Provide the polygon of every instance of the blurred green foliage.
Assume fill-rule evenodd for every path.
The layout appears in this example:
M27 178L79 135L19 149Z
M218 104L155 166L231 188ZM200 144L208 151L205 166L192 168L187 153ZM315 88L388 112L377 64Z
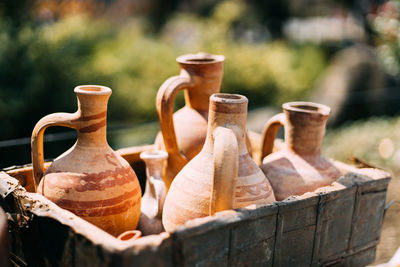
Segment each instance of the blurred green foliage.
M158 35L150 34L146 20L137 18L114 22L106 18L96 18L85 15L68 16L54 22L40 23L25 23L17 28L5 19L0 20L0 116L3 128L0 132L0 140L29 136L36 122L46 114L60 111L75 112L76 103L73 87L82 84L99 84L111 87L113 91L109 106L109 123L132 123L153 120L157 118L155 107L155 98L158 88L168 77L179 74L179 70L175 58L182 54L203 51L216 54L223 54L226 58L222 91L247 95L250 101L250 108L262 105L279 105L285 101L303 99L310 90L315 80L324 69L326 62L324 50L308 44L300 45L289 44L281 40L253 43L242 41L235 41L232 35L232 27L245 13L246 9L241 2L225 1L218 4L209 17L199 17L192 14L174 14ZM177 103L182 104L182 97Z
M366 120L362 120L344 125L339 128L328 131L324 140L323 153L332 158L345 162L350 162L350 158L353 156L374 166L382 168L396 172L400 172L400 117L389 118L377 117Z
M376 39L377 51L378 56L383 64L388 74L395 76L400 75L400 16L399 12L400 8L400 0L389 0L377 9L377 11L369 16L369 22L375 34Z

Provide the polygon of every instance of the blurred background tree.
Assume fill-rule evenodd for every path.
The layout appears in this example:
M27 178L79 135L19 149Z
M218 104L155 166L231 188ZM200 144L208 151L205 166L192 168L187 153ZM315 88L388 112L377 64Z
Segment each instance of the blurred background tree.
M311 99L329 104L336 110L344 112L333 115L331 121L338 125L347 119L355 119L366 116L396 113L399 97L393 97L393 91L382 90L390 81L392 86L398 85L399 57L398 38L398 1L389 1L323 0L282 1L230 0L221 1L137 0L34 0L15 3L7 2L0 4L0 116L3 128L0 132L0 153L3 159L0 166L29 162L29 155L26 151L33 126L44 115L58 111L73 112L77 108L73 87L82 84L100 84L112 87L113 93L109 105L109 118L110 140L114 147L118 147L152 141L157 130L156 125L144 130L145 134L132 137L130 129L144 123L156 121L155 96L159 87L165 79L178 73L178 66L174 59L181 54L203 51L226 56L222 91L243 94L249 98L249 110L267 106L278 108L285 101ZM62 137L55 135L54 140L62 139L58 145L49 144L47 157L53 158L75 139L72 133ZM367 102L373 99L380 99L389 93L391 97L391 106L384 102L371 104L386 107L373 109ZM383 76L369 74L378 68L383 70ZM360 92L368 96L360 105L358 96ZM184 100L180 96L176 104L181 106ZM356 103L359 107L351 112L345 109L352 109ZM372 53L362 53L366 46ZM49 133L66 130L50 129ZM360 60L345 60L352 57Z
M133 126L138 123L156 120L155 97L157 90L165 79L179 72L175 59L178 55L203 51L226 56L225 71L222 91L245 94L250 99L250 108L268 105L278 106L282 102L305 97L309 93L315 80L325 68L327 59L323 48L310 43L292 44L281 38L281 24L274 22L270 29L260 9L280 10L280 6L261 6L257 3L248 3L241 1L121 1L36 0L23 2L19 5L6 4L1 6L0 29L0 113L3 129L0 133L0 140L22 138L19 143L27 144L33 126L44 115L58 111L72 112L77 108L73 88L81 84L103 84L113 89L109 110L109 129ZM1 164L29 162L29 155L24 150L21 156L12 156L20 148L16 147L11 149L6 145L11 143L3 141L4 159ZM48 157L59 154L59 149L53 150L50 146ZM151 142L154 136L145 134L148 139L139 141ZM117 147L127 144L116 141L110 141ZM280 19L273 19L281 21L287 16L277 13ZM183 103L181 97L177 104Z

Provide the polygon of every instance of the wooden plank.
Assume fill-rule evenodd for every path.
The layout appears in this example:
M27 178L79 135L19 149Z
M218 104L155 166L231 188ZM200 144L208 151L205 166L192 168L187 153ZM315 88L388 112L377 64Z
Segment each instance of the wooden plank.
M277 225L276 240L274 254L274 266L286 266L290 265L295 266L299 266L310 265L312 257L317 210L319 196L314 193L308 193L301 196L293 197L287 199L281 202L277 202L279 209L279 213L277 221Z
M4 199L0 203L6 206L15 216L19 214L20 219L10 223L12 230L12 251L31 266L75 266L79 265L116 266L286 266L302 266L311 264L317 266L360 266L372 262L382 225L383 210L389 178L387 173L379 170L363 169L356 175L350 172L333 185L319 189L317 191L266 206L251 206L247 208L220 212L213 216L190 221L173 233L143 237L131 244L127 244L120 241L71 213L60 208L42 196L32 193L28 193L18 184L18 180L4 173L0 173L0 194ZM23 226L25 220L29 227Z
M8 168L7 167L6 173L11 176L15 178L19 181L19 184L25 188L28 192L35 192L35 187L33 175L32 165L30 164L28 165L20 166L16 166ZM44 165L44 170L45 170L50 166L51 162L45 162Z
M256 208L258 209L238 209L238 220L231 223L229 261L229 266L272 266L273 254L273 250L275 241L276 223L276 218L278 210L277 206L272 204L267 206Z
M236 249L235 252L230 253L229 260L229 266L261 266L265 267L269 266L273 266L273 254L275 239L274 237L267 239L262 241L258 243L254 243L250 246L244 247L245 248Z
M280 257L281 257L279 266L310 266L311 264L313 250L315 227L315 225L311 225L299 229L284 233L282 237Z
M341 257L347 250L351 232L352 217L354 210L355 195L357 190L356 184L352 181L353 177L350 175L346 175L333 184L331 187L323 188L317 190L320 194L320 204L317 231L318 231L318 235L314 249L318 251L314 252L313 265L316 265L317 262L323 262L327 259L333 256Z
M357 203L358 205L357 209L358 211L354 217L353 222L353 229L350 243L349 248L352 248L362 246L378 239L379 239L383 221L383 217L384 209L386 198L386 191L382 191L380 192L363 194L361 191L358 197L359 199Z

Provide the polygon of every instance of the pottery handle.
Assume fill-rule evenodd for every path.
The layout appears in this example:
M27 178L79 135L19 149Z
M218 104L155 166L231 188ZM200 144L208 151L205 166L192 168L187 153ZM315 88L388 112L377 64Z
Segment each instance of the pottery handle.
M239 154L238 144L236 136L232 130L224 127L218 127L214 132L214 149L213 147L214 162L213 185L211 194L210 209L210 215L212 215L216 212L233 208L236 181L238 176Z
M264 157L272 153L276 136L280 127L285 125L286 118L284 113L280 113L272 117L265 125L262 133L261 150L261 155L259 163L261 164Z
M191 80L189 75L181 75L179 76L175 76L168 79L162 84L157 94L156 103L157 110L158 114L160 127L163 137L164 143L166 150L170 155L178 156L183 156L179 151L174 126L173 115L174 103L176 95L179 91L188 88L191 84Z
M174 126L173 116L174 102L176 95L180 90L186 89L192 86L193 84L189 75L189 74L183 72L181 75L172 77L166 80L161 86L157 94L156 102L156 106L158 114L160 127L162 134L166 152L176 160L187 163L187 159L184 155L180 153L179 148L177 142Z
M44 132L48 126L62 126L77 129L77 120L80 116L78 112L74 113L55 113L48 115L44 117L36 124L32 133L31 140L31 154L32 160L34 181L35 187L35 191L43 175L44 171L44 164L43 141Z

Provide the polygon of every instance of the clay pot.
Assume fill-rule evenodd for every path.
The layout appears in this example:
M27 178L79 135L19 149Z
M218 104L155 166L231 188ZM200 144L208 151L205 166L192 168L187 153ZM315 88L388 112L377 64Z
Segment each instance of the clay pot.
M210 102L207 137L201 152L188 163L179 173L173 181L166 197L163 214L163 225L167 231L171 231L191 219L211 215L218 211L235 208L239 208L254 204L267 204L275 200L273 191L267 179L248 153L246 143L246 121L248 100L245 96L226 94L215 94L210 97Z
M141 230L144 235L157 234L164 231L161 220L164 203L167 191L163 178L166 162L168 155L165 151L159 150L141 152L140 157L146 163L146 172L147 178L146 183L145 192L142 198L141 215L138 228Z
M102 229L116 236L127 230L136 228L140 214L141 190L135 173L128 163L111 149L107 142L106 133L107 104L111 93L111 88L100 86L89 85L76 87L74 91L78 99L78 111L74 113L56 113L45 116L36 125L32 134L32 159L34 176L38 194L42 194L61 207L72 212ZM78 133L78 138L74 146L54 160L44 174L43 140L44 130L50 126L63 126L76 129Z
M203 53L191 54L181 56L176 59L180 66L180 75L171 77L164 82L160 88L157 95L156 103L161 132L157 137L155 143L157 148L167 151L169 155L165 181L168 188L176 175L189 160L199 153L204 143L207 132L207 124L209 97L214 93L219 92L223 74L223 68L224 56L220 55L211 55ZM175 95L183 89L184 93L186 105L182 108L173 114Z
M264 127L262 138L262 162L261 167L271 184L274 190L276 199L281 200L293 195L301 195L307 192L313 191L320 187L328 185L335 181L341 174L338 168L329 160L321 156L320 152L327 121L330 111L329 107L321 104L306 102L290 102L282 105L284 113L280 113L269 120ZM272 153L273 145L277 132L280 126L284 126L285 134L285 144L282 150Z

